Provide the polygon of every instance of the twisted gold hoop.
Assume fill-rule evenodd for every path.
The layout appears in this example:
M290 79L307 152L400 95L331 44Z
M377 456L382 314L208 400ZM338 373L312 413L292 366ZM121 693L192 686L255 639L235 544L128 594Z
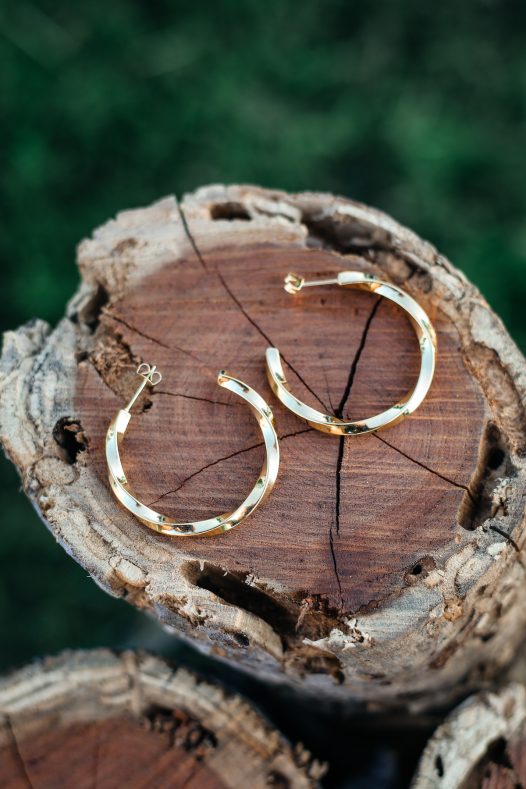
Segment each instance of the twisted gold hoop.
M162 534L175 537L218 534L232 529L252 513L268 497L275 483L279 467L279 449L272 411L268 405L258 393L243 382L228 375L223 371L219 372L217 380L218 384L236 394L246 401L257 420L263 436L266 452L266 457L259 477L254 487L242 504L232 512L196 522L176 522L157 512L137 499L130 491L127 479L123 469L119 453L119 445L123 438L131 417L130 410L147 384L154 386L163 378L156 368L144 363L137 368L137 373L144 379L126 407L118 411L108 429L106 437L106 458L109 471L109 480L112 491L121 504L141 522L151 529Z
M369 274L356 271L342 271L335 279L307 281L295 274L288 274L285 280L285 290L291 294L296 294L304 287L336 285L369 291L393 301L407 313L418 337L421 356L421 364L419 376L415 387L396 404L383 412L364 420L350 421L343 420L333 415L323 413L302 402L291 393L282 366L280 354L278 348L268 348L266 352L267 376L273 392L286 407L314 428L333 435L354 435L375 431L394 424L415 411L424 399L429 389L433 378L435 367L437 343L435 331L426 313L414 299L401 289Z

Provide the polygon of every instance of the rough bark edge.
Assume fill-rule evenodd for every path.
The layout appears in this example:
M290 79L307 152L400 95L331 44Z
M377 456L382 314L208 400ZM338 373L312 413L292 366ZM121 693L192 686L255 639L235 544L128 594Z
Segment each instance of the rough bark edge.
M481 693L471 697L458 707L451 714L437 730L427 744L412 782L411 789L460 789L467 778L493 744L501 739L508 740L526 723L526 689L520 684L509 684L497 692Z
M466 361L480 354L481 347L495 354L502 373L511 381L517 395L511 404L507 402L508 387L501 391L502 380L487 391L488 397L500 410L515 451L523 455L526 451L526 366L524 357L509 335L504 325L475 286L430 244L383 212L352 200L323 193L305 193L293 194L251 186L234 186L212 185L200 188L194 193L183 197L181 208L190 218L207 219L216 204L221 206L219 221L234 222L242 210L253 220L272 217L283 223L298 224L304 229L306 245L327 248L342 255L359 254L391 276L394 282L403 282L409 290L427 294L433 288L446 314L458 331ZM485 389L489 383L474 368L473 373Z
M17 737L29 737L51 721L58 728L81 722L94 722L115 717L130 716L145 723L155 715L155 711L177 710L186 713L206 731L213 734L213 742L206 756L206 762L228 786L237 789L241 784L241 774L236 774L236 765L251 764L260 777L253 785L263 789L272 775L284 776L292 787L303 789L315 786L326 769L298 744L295 748L241 697L226 693L220 686L203 681L186 669L172 667L160 659L147 654L128 651L118 655L108 650L69 652L33 664L0 681L0 748L17 742Z
M432 592L438 588L434 572L427 580L430 618L440 610L448 623L437 642L437 650L431 666L438 671L445 667L452 655L461 651L460 637L474 636L474 640L489 641L497 625L509 636L498 640L500 647L490 649L485 657L499 666L513 658L513 648L523 631L524 617L513 623L506 622L502 612L508 613L525 574L521 554L524 543L526 424L525 404L526 366L524 357L476 287L428 242L380 211L348 199L321 193L292 194L250 186L210 185L184 197L181 209L187 216L186 225L197 253L205 260L207 247L206 231L200 234L200 223L211 215L225 223L271 216L285 223L299 223L304 230L306 247L324 247L344 257L358 254L369 261L372 270L402 285L425 303L429 292L458 332L464 362L484 390L497 424L509 438L510 475L489 482L484 492L489 448L482 441L479 460L463 504L465 515L474 500L487 496L485 517L472 525L485 527L459 543L458 551L450 556L437 556L445 562L446 571L439 583L441 594L432 606ZM401 621L400 632L395 634L389 654L393 659L400 649L418 654L422 649L422 633L413 632L408 640L403 632L404 616L421 603L422 590L409 587L386 601L382 611L347 621L348 633L334 628L329 635L313 643L337 655L344 668L357 659L356 646L367 647L389 629L389 622ZM411 669L405 678L413 690L403 694L409 705L418 708L419 682ZM489 611L486 598L481 606L475 597L482 586L493 602ZM479 685L486 668L479 662L472 678ZM499 559L507 565L509 583L498 589L507 567L494 568ZM467 622L463 619L461 597L465 595L465 608L471 612ZM515 525L512 536L507 525L511 520ZM457 672L455 681L467 679ZM432 703L441 704L439 693ZM195 223L198 232L191 233Z
M449 689L465 675L467 667L476 667L466 682L480 684L479 650L497 667L509 659L524 622L516 598L524 574L517 552L523 546L523 521L510 535L508 523L520 524L525 508L517 490L524 490L524 359L476 289L432 247L382 213L345 199L313 194L293 195L250 187L211 186L186 197L181 207L170 197L148 208L121 213L79 246L79 263L84 281L68 308L68 316L47 339L49 328L39 321L7 335L1 365L0 396L3 405L2 438L7 452L22 471L25 487L59 541L92 575L103 588L154 612L167 628L202 638L220 656L235 657L239 652L238 634L250 639L250 649L243 654L243 664L279 678L281 666L299 679L299 684L343 698L351 696L414 705L444 702L444 687ZM278 243L326 247L344 256L360 253L371 265L425 300L430 290L459 332L466 362L484 386L497 420L509 436L513 478L494 481L488 495L491 516L477 532L467 533L455 553L438 557L446 565L444 576L429 578L424 586L407 587L399 596L382 602L382 610L343 621L319 639L284 647L271 623L198 587L182 573L178 580L154 578L136 560L132 545L112 544L97 523L101 512L93 502L83 502L81 490L62 501L62 488L85 487L89 473L80 451L73 467L49 438L54 426L73 414L73 394L64 384L88 340L108 290L115 298L126 286L176 257L206 253L207 226L216 241L219 230L226 240L248 233L252 241L273 239ZM399 674L392 689L377 675L388 669L401 649L420 663ZM286 603L286 593L269 579L249 578L244 583L266 589ZM311 656L327 663L326 676L302 676ZM420 609L422 630L408 639L404 628ZM473 481L474 491L483 479L485 447L481 446L481 465ZM476 588L484 586L487 594L479 599ZM496 628L499 616L498 636L487 646ZM90 554L86 555L85 540L90 538ZM30 407L45 403L48 410ZM81 428L77 436L82 450Z

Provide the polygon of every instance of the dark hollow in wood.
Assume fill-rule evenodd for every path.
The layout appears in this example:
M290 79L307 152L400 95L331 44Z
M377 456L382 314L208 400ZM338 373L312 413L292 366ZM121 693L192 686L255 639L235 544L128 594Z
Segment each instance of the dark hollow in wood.
M523 544L526 479L526 361L475 287L430 245L377 210L331 195L285 193L240 186L210 186L184 198L180 205L171 197L146 208L120 213L81 244L77 255L83 283L54 332L39 320L6 335L0 367L0 438L21 473L25 489L54 535L104 589L155 615L166 626L198 642L212 654L316 697L416 709L445 704L486 680L510 660L525 628ZM266 504L236 529L220 537L177 540L154 534L118 506L107 485L103 437L113 413L128 401L137 384L134 368L143 360L158 365L164 381L139 400L123 448L124 466L137 496L173 518L194 520L236 508L255 482L263 457L262 438L250 411L216 384L217 371L224 368L259 391L275 410L282 460L278 483ZM428 312L438 333L438 365L431 391L419 411L392 429L345 440L316 432L287 412L272 396L265 377L265 348L278 346L293 391L306 402L328 411L359 419L389 406L415 383L419 351L412 327L394 305L362 292L332 288L308 289L292 297L282 290L283 277L291 270L315 279L353 268L367 271L405 288Z
M104 649L90 652L76 652L45 660L0 681L0 785L4 789L61 789L65 787L97 787L101 789L167 787L191 789L221 789L250 786L260 789L273 785L296 789L314 789L325 769L298 745L293 752L289 744L240 697L225 693L219 686L202 682L185 670L175 670L160 660L146 655L128 652L119 657Z
M101 789L118 789L124 785L134 789L166 786L199 789L222 789L228 785L203 761L205 748L195 754L193 747L175 744L175 733L169 730L146 729L146 724L125 718L93 723L71 725L62 730L46 729L27 739L0 750L0 785L6 789L25 789L28 785L45 789L61 789L68 786L87 787L97 786Z
M438 368L431 393L416 414L391 430L355 438L329 437L307 427L273 398L265 378L264 349L272 344L281 350L293 391L309 404L356 418L376 413L392 404L415 383L420 365L416 335L400 310L368 294L335 288L313 289L292 297L283 291L282 279L290 269L314 278L364 264L363 260L346 262L323 250L290 250L261 244L257 247L225 248L206 255L206 267L194 258L172 261L103 311L91 360L81 363L76 409L90 442L90 453L102 484L106 484L104 438L109 416L115 409L115 398L94 367L103 356L117 376L118 360L106 350L116 340L133 350L133 357L154 362L163 373L163 382L148 394L153 406L132 420L122 454L129 481L140 499L173 518L195 520L234 509L248 493L258 475L264 452L260 433L250 412L216 385L215 373L222 368L250 384L272 404L281 440L282 470L271 498L250 519L224 537L184 542L184 550L191 556L217 564L230 571L269 578L287 588L298 601L310 595L324 600L329 609L349 615L377 605L399 588L407 568L434 549L450 542L456 529L456 516L476 465L486 417L484 397L461 359L456 333L440 313L433 309L439 344ZM169 551L182 547L157 536Z
M411 785L411 789L520 789L526 785L526 695L524 685L508 684L497 690L472 696L452 712L435 732L425 749Z

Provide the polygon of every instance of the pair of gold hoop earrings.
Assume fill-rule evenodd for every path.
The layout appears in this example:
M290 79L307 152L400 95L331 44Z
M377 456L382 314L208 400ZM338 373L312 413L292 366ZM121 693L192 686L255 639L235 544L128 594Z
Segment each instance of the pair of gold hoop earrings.
M131 409L146 385L154 386L161 381L161 373L155 368L143 362L136 371L144 379L125 408L119 410L108 429L106 439L106 455L111 489L120 503L140 521L154 531L169 536L193 536L218 534L234 528L260 506L269 495L276 481L279 468L279 445L271 408L253 388L222 371L218 374L217 383L242 398L248 405L257 420L264 439L266 457L257 482L243 503L234 511L203 520L191 522L177 522L159 513L141 502L131 493L119 454L119 445L124 436L131 417ZM271 389L284 406L317 430L337 436L357 435L375 431L392 425L414 412L423 401L430 387L434 374L437 344L435 331L426 313L414 299L398 287L365 273L354 271L342 271L333 279L307 281L295 274L288 274L285 280L285 290L292 295L306 287L335 285L365 290L392 301L407 313L418 337L421 361L420 372L415 387L397 403L388 409L365 420L349 421L319 411L304 403L291 393L283 369L278 348L268 348L266 352L267 375Z

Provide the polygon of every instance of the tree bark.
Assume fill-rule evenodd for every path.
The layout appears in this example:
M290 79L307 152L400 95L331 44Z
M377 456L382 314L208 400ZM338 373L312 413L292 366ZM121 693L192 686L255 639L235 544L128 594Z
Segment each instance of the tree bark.
M160 622L221 658L323 698L415 709L446 703L507 663L524 631L526 612L517 595L523 584L524 500L526 469L525 360L478 291L434 248L384 214L348 200L317 194L293 195L251 187L211 186L185 197L181 205L169 197L147 208L123 212L80 244L77 256L83 283L55 330L38 320L6 335L1 363L0 435L6 451L20 471L24 487L58 541L106 591L154 614ZM125 468L138 496L173 518L194 520L233 508L242 501L260 471L263 449L252 415L215 385L216 371L223 368L256 388L273 407L281 440L282 465L278 482L268 502L239 527L221 537L177 540L154 534L117 506L107 484L103 439L110 419L136 388L135 367L142 360L157 364L164 381L142 399L123 447ZM281 349L294 393L316 407L362 418L394 403L417 379L419 351L411 328L396 308L365 293L316 288L292 298L282 291L282 278L289 270L318 277L354 267L400 284L425 307L438 332L438 366L432 389L417 413L388 431L340 440L309 429L273 399L265 379L264 351L271 344Z
M471 697L452 712L431 738L423 754L410 789L517 789L526 786L526 689L520 684L508 684L496 692L481 693Z
M188 789L216 789L278 786L305 789L315 786L324 769L299 746L294 749L240 697L228 695L219 687L199 680L185 669L174 670L162 661L150 656L127 652L120 657L106 650L65 654L28 667L0 682L0 785L6 789L50 789L75 786L79 788L96 786L102 789L121 787L184 787Z

